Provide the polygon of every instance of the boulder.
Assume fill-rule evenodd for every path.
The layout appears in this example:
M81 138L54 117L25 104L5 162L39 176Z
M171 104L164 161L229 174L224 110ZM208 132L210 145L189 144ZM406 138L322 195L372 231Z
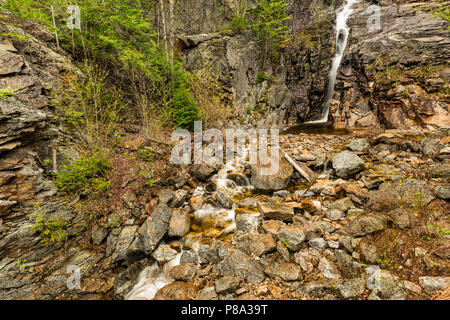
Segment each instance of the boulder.
M271 277L279 277L285 281L293 281L302 280L303 278L301 270L299 266L292 263L278 262L276 263L270 264L265 268L264 272Z
M293 220L294 214L294 209L281 203L263 202L264 203L259 203L257 204L259 211L264 219L276 219L289 222Z
M230 276L226 276L221 278L220 278L215 281L215 291L217 294L232 293L236 291L239 287L242 280L240 277Z
M252 258L239 250L233 250L232 252L216 265L215 270L219 275L224 276L234 276L239 277L243 279L247 282L254 283L258 283L262 282L265 278L262 265L257 261Z
M174 279L175 280L184 281L188 281L194 277L197 270L197 266L193 263L185 263L173 267L170 271L170 277Z
M270 165L266 167L259 164L251 165L251 185L257 190L261 191L270 192L277 191L285 189L288 185L290 181L291 177L293 173L293 168L284 158L280 158L279 169L277 173L271 174L267 174L267 167L270 167Z
M349 179L357 173L363 170L365 166L365 163L360 157L353 153L348 151L344 151L333 156L332 162L333 166L336 172L336 175L340 177L345 179Z
M278 235L278 239L291 251L298 251L301 247L301 246L305 239L305 234L303 228L300 226L292 225L290 226L282 226L279 230Z
M190 228L190 223L189 210L183 209L173 209L171 219L170 217L168 235L171 237L181 237L185 235L189 232Z

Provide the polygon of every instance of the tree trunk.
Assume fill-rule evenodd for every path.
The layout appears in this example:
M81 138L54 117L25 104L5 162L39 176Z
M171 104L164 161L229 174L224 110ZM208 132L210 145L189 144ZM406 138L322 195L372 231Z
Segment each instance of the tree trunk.
M164 46L165 53L166 55L166 59L169 60L168 51L166 27L166 22L164 10L164 5L163 0L159 0L160 6L161 17L162 27L162 31Z
M172 69L173 69L174 65L174 56L175 36L175 25L174 10L174 6L175 0L169 0L169 4L170 24L170 53L169 51L170 57L170 61Z

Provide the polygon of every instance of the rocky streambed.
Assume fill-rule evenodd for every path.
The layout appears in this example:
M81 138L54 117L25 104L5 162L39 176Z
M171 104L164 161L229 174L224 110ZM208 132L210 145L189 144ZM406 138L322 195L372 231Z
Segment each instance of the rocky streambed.
M136 232L128 248L115 246L124 253L125 262L132 265L115 280L115 297L130 299L389 299L424 298L449 286L449 227L449 166L448 129L431 131L417 129L379 132L359 131L347 132L322 129L322 133L287 133L280 138L280 147L301 170L301 174L283 158L280 173L267 179L258 176L258 166L247 166L242 158L240 167L228 167L219 171L206 165L190 167L190 176L196 181L177 190L167 189L159 191L157 207L143 225ZM147 252L147 258L132 263L132 254L140 250ZM426 220L415 219L415 214L428 215ZM121 243L123 229L116 244Z

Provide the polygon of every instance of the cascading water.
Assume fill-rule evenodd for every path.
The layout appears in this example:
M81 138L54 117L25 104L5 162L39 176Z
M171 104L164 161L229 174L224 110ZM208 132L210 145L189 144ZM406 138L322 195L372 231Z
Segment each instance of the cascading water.
M335 56L332 62L332 66L329 77L329 81L326 95L324 112L321 118L317 120L308 122L306 123L327 123L330 108L330 104L334 91L335 81L336 83L337 72L341 63L343 56L347 43L349 32L349 28L347 25L348 18L349 18L353 11L352 6L361 0L346 0L342 10L337 14L336 25L336 45Z
M170 269L180 264L181 257L183 252L180 252L175 258L161 266L155 261L152 265L145 268L140 274L136 284L126 297L127 300L149 300L153 299L158 290L169 284L174 280L169 277ZM228 178L228 174L238 172L243 170L249 151L249 146L238 145L238 151L235 161L228 161L224 167L218 171L217 175L211 179L216 183L218 191L224 192L231 196L244 193L252 188L247 178L242 176L246 181L247 186L237 186L236 183ZM202 208L194 213L194 222L200 223L204 219L214 220L215 218L219 221L228 225L222 229L219 236L224 236L232 232L236 229L235 216L235 209L236 205L234 202L231 209L225 209L208 204L204 204ZM197 187L192 197L203 197L205 192L202 187ZM200 243L198 240L192 249L197 252L200 248Z

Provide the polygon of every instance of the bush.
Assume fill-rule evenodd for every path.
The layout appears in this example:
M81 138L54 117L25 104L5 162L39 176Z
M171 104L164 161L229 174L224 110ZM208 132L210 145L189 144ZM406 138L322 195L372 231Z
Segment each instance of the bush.
M170 107L172 112L174 126L177 128L193 129L194 121L200 120L198 115L199 110L188 89L182 88L177 88L174 92Z
M103 155L95 155L93 156L79 159L75 161L76 162L65 166L62 171L56 174L56 184L59 189L63 191L76 191L91 188L97 191L108 190L110 187L110 182L106 177L107 173L112 167L108 159Z
M66 222L62 219L57 217L50 217L46 211L41 210L39 204L36 204L34 213L29 216L30 220L34 221L34 225L30 229L39 233L42 239L41 239L40 243L48 245L53 243L57 243L63 241L67 239L67 233L65 230L66 226Z

